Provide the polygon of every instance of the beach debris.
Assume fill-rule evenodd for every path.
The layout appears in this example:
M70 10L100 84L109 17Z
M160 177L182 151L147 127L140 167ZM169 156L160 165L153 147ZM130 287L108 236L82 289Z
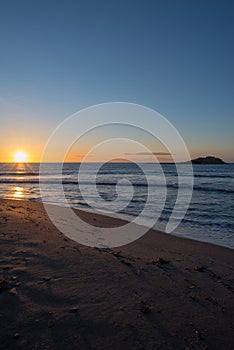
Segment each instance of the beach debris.
M202 336L201 332L199 330L195 329L194 331L195 335L198 339L203 340L204 338Z
M1 292L9 288L9 284L8 281L0 278L0 292Z
M200 265L198 265L194 267L194 270L199 272L203 272L205 269L206 268Z
M164 258L159 257L154 261L151 263L155 263L159 265L168 264L169 262L169 261L164 259Z
M20 333L15 333L14 336L15 339L18 339L20 337Z
M213 297L208 297L210 296L206 297L205 296L205 300L209 301L210 302L214 305L218 305L218 303L215 297L211 296Z
M17 288L11 288L9 292L11 294L17 296L18 294L18 293L16 289Z
M109 253L112 253L112 250L108 247L99 248L101 247L95 247L96 250L97 248L97 250Z
M140 311L145 314L149 313L151 310L149 306L144 305L140 307Z
M129 261L122 259L121 258L120 262L125 265L128 266L132 266L132 265Z
M110 251L110 255L111 254L118 257L122 257L121 250L115 251L111 250L113 251Z
M188 286L189 289L193 289L197 286L193 285Z
M47 276L43 278L45 282L49 282L51 279L51 278Z

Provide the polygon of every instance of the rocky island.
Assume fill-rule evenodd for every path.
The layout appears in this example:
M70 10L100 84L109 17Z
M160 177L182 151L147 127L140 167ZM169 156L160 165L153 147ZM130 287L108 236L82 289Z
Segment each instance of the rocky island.
M213 156L207 156L205 157L199 157L195 159L191 160L192 164L218 164L216 165L223 164L229 164L225 162L221 159Z

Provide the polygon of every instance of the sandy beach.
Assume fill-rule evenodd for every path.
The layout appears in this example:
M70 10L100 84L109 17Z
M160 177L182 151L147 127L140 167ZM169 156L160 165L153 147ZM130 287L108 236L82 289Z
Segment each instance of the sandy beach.
M0 317L0 349L169 349L233 349L233 264L234 252L230 249L173 236L151 230L140 239L126 246L113 249L100 249L83 246L67 238L54 227L45 212L42 204L25 201L0 200L0 268L0 302L1 306ZM102 227L112 227L119 224L118 220L108 217L77 211L77 214L90 223Z

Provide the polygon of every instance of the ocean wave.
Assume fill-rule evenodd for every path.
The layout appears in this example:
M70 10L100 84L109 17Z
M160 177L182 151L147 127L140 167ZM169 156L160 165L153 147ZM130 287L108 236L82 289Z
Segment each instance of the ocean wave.
M230 189L219 188L205 187L205 188L201 186L194 186L194 190L200 191L211 192L215 192L228 193L232 194L230 193L234 193L234 190Z
M230 229L234 230L234 224L230 222L224 221L226 222L219 222L212 220L203 220L202 222L202 226L208 226L214 228L220 229L221 228ZM192 225L198 224L196 225L201 226L200 221L198 221L194 219L188 219L184 218L183 221L183 223L188 223Z
M193 174L193 177L198 178L223 178L221 179L228 178L233 178L233 176L232 175L224 174L217 174L219 175L213 174Z
M95 185L98 187L106 186L104 187L117 187L117 181L109 182L100 182L92 183L88 181L82 181L82 182L67 180L63 180L62 183L64 185L87 185L87 186L91 185ZM233 194L234 190L232 189L221 188L211 187L207 187L195 185L193 188L194 191L212 192L223 193ZM12 179L3 179L5 180L0 180L0 184L13 184L17 185L26 184L39 184L39 179L24 179L20 180ZM40 180L40 183L44 184L53 185L57 185L61 182L57 179L53 180ZM131 185L135 187L144 187L148 188L149 184L145 182L131 182ZM177 190L179 188L178 183L168 183L166 188ZM164 187L164 184L154 183L150 183L150 186L159 187ZM185 190L191 187L186 184L181 184L180 189ZM129 186L129 183L118 183L118 186Z

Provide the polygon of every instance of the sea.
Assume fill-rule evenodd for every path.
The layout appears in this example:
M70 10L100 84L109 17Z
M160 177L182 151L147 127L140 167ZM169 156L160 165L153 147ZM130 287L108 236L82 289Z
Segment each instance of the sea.
M43 167L43 173L40 175L40 163L0 163L0 198L43 202L58 205L69 205L75 208L90 210L94 207L108 215L112 216L112 213L117 213L131 222L136 216L142 215L144 224L151 223L153 218L157 215L158 219L154 225L155 229L164 231L174 208L179 189L177 167L173 164L144 164L144 169L147 169L147 175L136 163L110 163L105 164L87 163L80 178L78 176L81 167L80 163L64 163L62 169L63 196L57 184L60 180L58 176L58 169L62 165L57 163L46 163ZM193 164L193 175L186 171L186 165L184 165L184 174L182 178L182 187L185 192L189 176L193 178L193 188L191 200L183 218L179 225L171 234L196 240L208 242L234 249L234 164L212 165L201 165ZM42 197L39 183L43 184L44 192ZM150 204L145 212L144 209L150 197ZM131 186L132 193L129 200L129 186ZM183 188L183 179L186 180ZM149 180L151 190L149 192Z

